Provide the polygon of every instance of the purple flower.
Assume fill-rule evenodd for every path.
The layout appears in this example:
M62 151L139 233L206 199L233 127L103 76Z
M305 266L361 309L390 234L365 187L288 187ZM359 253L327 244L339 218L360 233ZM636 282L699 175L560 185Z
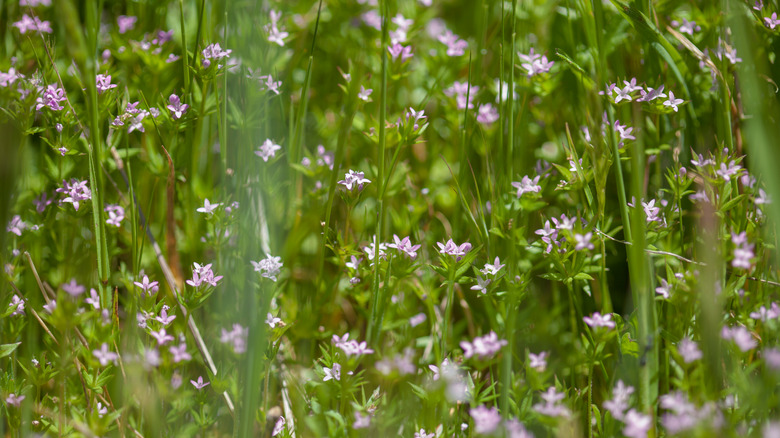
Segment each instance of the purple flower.
M266 139L264 143L259 147L259 150L255 151L255 154L261 157L265 163L271 158L274 158L276 151L280 150L281 146L274 143L271 139Z
M14 311L9 316L23 315L25 314L24 310L25 306L25 301L18 296L19 295L13 294L12 300L9 304L9 308L10 307L14 308Z
M554 62L548 60L547 56L536 54L532 48L528 55L517 53L521 60L526 61L520 66L528 72L527 75L529 78L539 74L548 73L554 64Z
M358 171L357 172L350 169L348 173L345 174L344 180L338 181L338 184L344 185L347 190L353 190L353 187L356 187L359 191L363 189L363 185L367 184L372 182L364 177L364 172Z
M420 428L418 432L415 432L413 438L433 438L435 437L435 433L431 432L433 433L428 434L425 429Z
M115 365L118 358L118 354L110 351L107 343L102 343L100 350L93 350L93 354L98 360L102 366L106 366L109 362L113 362Z
M266 83L260 82L261 90L263 86L266 90L271 91L278 95L280 94L279 88L281 87L283 81L274 81L272 76L270 75L261 76L260 79L264 79Z
M682 104L685 101L681 99L675 99L674 93L670 91L668 100L664 101L663 104L664 106L672 108L675 112L678 112L678 105Z
M492 358L503 346L507 345L507 340L499 340L496 333L492 331L485 336L476 338L471 342L463 341L459 342L461 347L464 351L464 358L470 358L477 355L479 359L484 360Z
M208 68L211 64L211 60L214 59L218 60L229 56L232 50L222 50L222 49L219 43L215 43L208 46L202 50L202 58L203 56L202 64L204 68ZM218 68L222 66L219 64Z
M336 381L340 381L341 373L341 365L338 363L333 363L332 368L324 367L323 368L325 375L323 378L323 381L327 381L332 379Z
M106 91L117 87L117 85L111 83L111 75L97 74L96 79L96 84L97 90L99 94Z
M493 264L485 264L483 270L479 270L484 274L494 276L506 265L500 263L500 260L498 256L496 256Z
M547 366L547 362L546 360L549 353L545 351L538 354L529 353L529 367L541 372L545 370Z
M159 288L158 287L158 281L149 282L149 279L147 275L144 275L142 282L134 282L134 285L138 287L142 290L144 294L148 294L150 297L157 293Z
M215 276L211 268L212 264L202 266L197 263L194 263L193 275L192 279L185 281L189 285L198 288L204 283L216 288L218 282L224 277L222 276Z
M360 90L358 94L358 98L366 102L371 102L371 98L369 97L372 93L373 89L365 89L365 88L362 84Z
M99 296L97 292L94 288L90 288L90 296L84 300L86 303L92 305L94 309L100 309L100 300Z
M204 213L210 215L212 215L215 209L219 207L221 203L212 204L207 198L204 201L204 207L201 207L196 210L197 212Z
M47 192L42 192L40 196L33 201L33 205L34 204L38 213L41 214L45 211L46 207L51 204L55 200L52 198L48 198Z
M363 414L359 412L355 411L354 414L355 420L352 425L353 429L361 429L370 427L370 422L371 416L367 414Z
M175 339L173 336L167 333L165 328L162 328L158 331L150 331L150 335L158 341L158 345L163 345Z
M661 279L661 286L660 286L655 289L656 293L662 296L663 298L668 299L670 296L670 291L671 287L665 279Z
M61 285L62 290L69 294L71 297L75 298L79 296L85 292L86 288L76 282L74 277L70 282Z
M117 17L117 22L120 34L123 34L132 29L133 29L137 21L137 17L121 15Z
M57 87L56 85L50 84L43 92L43 94L36 99L36 110L40 110L44 107L48 107L51 111L59 111L65 108L59 104L61 102L67 100L64 89Z
M495 122L499 119L499 112L492 104L488 103L483 105L480 105L478 110L477 121L487 126L489 126Z
M563 393L559 393L553 385L545 392L541 396L545 403L538 403L533 406L534 410L543 415L554 417L565 416L563 417L568 417L570 413L567 407L566 407L560 403L563 399L565 395Z
M413 316L409 319L409 323L411 327L415 327L425 322L427 318L426 314L421 312Z
M199 376L197 380L198 381L192 380L190 381L193 386L198 390L202 390L202 389L210 384L210 382L204 382L202 376Z
M258 262L250 261L254 268L255 272L260 272L262 277L271 279L272 281L276 282L281 269L283 265L280 260L280 257L275 257L268 254L266 258Z
M21 236L22 232L28 225L23 221L19 215L15 215L9 222L6 227L6 231L16 234L17 236Z
M445 243L436 242L439 247L439 253L444 255L448 255L456 257L456 261L465 255L473 247L468 241L458 246L451 238Z
M391 56L393 61L396 61L400 55L401 60L401 64L405 62L409 59L413 57L413 53L411 51L411 46L404 46L399 43L395 43L387 49Z
M92 199L91 192L87 185L87 180L80 181L75 178L72 178L69 183L63 180L63 187L55 190L56 192L65 194L67 196L60 201L63 202L72 203L76 211L78 211L81 201Z
M649 102L657 98L662 98L667 96L664 92L663 94L664 86L663 83L659 88L655 89L648 87L646 92L644 89L640 90L641 97L636 100L639 102Z
M738 326L731 328L727 326L723 326L721 333L721 337L726 340L733 340L735 343L742 352L746 352L756 348L758 344L755 340L750 332L744 326Z
M594 312L590 317L583 317L583 320L585 323L593 328L605 327L610 329L616 326L615 322L611 320L612 314L602 315L598 312Z
M633 409L632 409L625 415L625 422L626 426L623 430L623 434L627 437L632 438L646 438L649 430L652 426L652 418L648 415L640 413Z
M764 17L764 21L767 27L768 27L772 30L774 30L779 24L780 26L780 21L777 17L777 13L773 12L771 16L772 17Z
M182 104L179 97L175 94L171 94L169 98L169 105L167 105L167 109L171 112L171 115L174 120L178 120L188 110L189 106L188 104Z
M633 387L625 385L622 380L619 380L613 390L612 395L612 399L604 402L604 408L608 410L612 415L616 419L623 421L625 412L628 408L629 397L634 391Z
M485 279L478 275L477 280L477 284L472 286L469 290L473 290L481 292L482 294L486 294L488 285L491 283L491 279Z
M269 312L265 321L265 323L271 327L272 329L276 327L276 325L280 325L283 326L284 324L281 318L277 317L274 317L272 313Z
M233 324L232 330L228 331L224 329L221 330L220 342L225 343L232 343L233 351L238 354L245 353L247 345L248 329L238 324Z
M483 434L487 435L493 433L501 422L501 417L500 415L495 407L489 408L483 405L468 410L470 415L474 421L474 426L476 434Z
M5 401L7 405L16 407L16 408L20 407L21 402L26 398L24 395L16 395L15 393L11 393L6 397Z
M579 251L585 249L589 250L593 250L595 245L591 242L592 236L592 232L588 232L584 234L585 235L576 233L573 235L575 242L575 250Z
M154 319L159 322L164 326L169 325L172 321L176 319L176 315L168 315L169 306L163 305L159 316L155 317Z
M186 350L186 343L182 342L177 346L173 346L169 347L169 352L172 354L174 363L177 363L183 361L191 360L192 358L190 354Z
M110 204L105 207L105 211L108 213L108 217L106 220L106 224L112 225L116 227L120 227L121 222L125 217L125 212L124 208L118 205L114 204Z
M702 358L702 353L699 349L697 343L686 337L681 340L677 346L678 352L682 356L685 363L690 363Z
M448 47L446 53L449 57L461 56L465 53L465 49L468 47L468 43L460 38L450 30L447 30L436 38Z
M417 257L417 251L422 245L412 245L408 236L401 239L396 235L394 233L394 243L386 245L390 248L393 248L406 255L413 260Z
M24 34L29 31L36 31L42 33L52 33L53 31L49 21L41 21L37 16L31 17L26 14L24 14L21 20L13 23L13 26L17 27L21 34Z
M512 182L511 185L517 189L517 197L520 198L523 194L528 193L537 193L541 191L541 187L538 183L540 179L540 175L538 175L532 179L527 176L523 177L520 182Z

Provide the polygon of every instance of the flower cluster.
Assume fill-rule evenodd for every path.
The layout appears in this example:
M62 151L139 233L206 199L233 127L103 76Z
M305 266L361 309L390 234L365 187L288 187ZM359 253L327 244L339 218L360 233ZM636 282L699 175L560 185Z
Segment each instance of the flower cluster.
M211 268L212 264L203 265L203 266L195 262L192 274L192 278L186 281L187 284L193 287L198 288L205 284L215 288L223 276L215 276Z
M280 260L282 258L272 256L269 254L266 258L258 262L250 261L253 267L255 272L259 272L262 277L271 279L272 281L276 282L281 269L283 265Z
M500 340L495 332L492 331L484 336L475 338L472 342L462 341L461 340L460 345L464 352L464 357L469 358L476 356L483 361L491 358L496 355L501 348L507 344L507 340Z
M201 51L202 57L202 61L201 61L203 68L209 68L213 60L218 60L229 57L232 51L233 50L223 50L219 43L214 43L209 45ZM218 69L222 67L222 65L218 63L217 67Z
M522 62L521 67L527 71L527 77L531 77L542 74L549 73L554 64L554 61L549 61L546 55L542 55L534 52L534 48L531 48L528 54L519 53L517 54Z
M63 180L62 187L55 190L56 192L61 193L65 196L60 202L71 203L76 211L78 211L80 206L80 202L91 199L92 195L85 179L81 181L73 177L70 181Z

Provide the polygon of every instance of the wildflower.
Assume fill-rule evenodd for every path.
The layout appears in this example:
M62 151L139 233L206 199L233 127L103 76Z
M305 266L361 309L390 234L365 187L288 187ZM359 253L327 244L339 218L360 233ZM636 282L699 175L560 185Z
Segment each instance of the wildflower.
M550 253L552 249L553 243L557 243L557 229L553 229L550 225L550 221L547 219L543 228L536 230L534 233L541 236L541 241L547 244L546 253Z
M47 107L53 111L60 111L65 108L59 103L67 100L67 98L64 89L58 87L55 85L51 84L43 91L42 95L36 98L36 110L40 111L43 107Z
M399 239L397 235L394 234L394 243L386 245L390 248L393 248L402 253L404 253L413 260L417 257L417 251L422 245L412 245L408 236L403 238L404 239Z
M632 438L646 438L649 430L652 426L652 418L648 415L637 412L635 409L631 409L625 416L625 420L626 426L623 430L623 434L627 437Z
M42 214L45 210L55 199L49 198L46 192L42 192L40 196L33 201L34 206L35 205L37 213Z
M488 103L483 105L480 105L478 110L477 121L487 126L489 126L495 122L499 119L499 114L497 110L492 104Z
M628 102L632 101L632 96L629 94L633 91L633 87L627 86L622 89L616 87L614 90L615 90L617 94L614 101L616 104L623 100L630 101Z
M368 26L373 28L377 30L377 31L381 31L382 22L382 18L381 18L376 10L371 10L364 13L361 16L362 21Z
M750 315L751 319L760 320L765 322L769 320L778 318L780 315L780 308L774 301L771 305L770 309L767 309L766 306L761 306L757 312L751 312Z
M323 381L327 381L332 379L340 382L341 372L341 365L338 363L334 363L331 368L323 367L323 371L325 372L325 376L323 377Z
M413 130L416 131L419 129L419 121L428 118L424 114L425 110L416 111L410 107L405 115L407 123L413 118Z
M180 59L180 56L176 55L175 55L172 53L170 53L167 58L165 62L167 63L171 63L175 62Z
M212 215L215 209L219 207L221 203L212 204L208 199L207 197L204 201L204 207L201 207L196 210L198 212L207 214Z
M615 328L615 322L611 320L612 318L612 314L602 315L598 312L594 312L590 317L583 317L583 321L588 325L593 328L605 327L608 328Z
M548 60L546 56L535 53L532 47L528 55L518 53L518 57L525 62L521 64L521 67L527 71L527 75L529 78L538 74L548 73L554 64L554 62Z
M730 177L737 174L741 170L741 166L737 164L732 160L726 166L726 163L720 163L720 167L715 173L726 181L730 181Z
M612 399L604 402L604 406L612 415L616 419L623 421L625 412L628 408L629 397L634 391L633 387L625 385L622 380L619 380L613 389L612 394Z
M594 249L594 245L591 241L592 236L592 232L589 232L583 235L575 232L574 237L576 243L575 248L577 251L585 249L592 250Z
M528 193L537 193L541 191L541 187L538 183L541 175L538 175L532 179L527 176L523 177L520 182L512 182L511 185L517 189L517 197L520 198L523 194Z
M409 323L411 327L415 327L425 322L427 318L426 314L421 312L413 316L409 319Z
M97 74L96 79L96 84L97 90L99 94L101 93L117 87L117 84L111 84L111 75Z
M84 300L86 303L92 305L94 309L100 309L100 300L99 296L97 292L94 288L90 288L90 296Z
M675 99L673 92L670 91L669 94L668 100L664 101L663 104L664 106L672 108L675 112L678 112L678 105L682 104L684 101L681 99Z
M26 398L24 395L16 395L15 393L11 393L6 397L5 401L7 405L13 406L18 408L23 400Z
M149 279L147 275L144 275L142 282L134 282L134 285L138 287L142 290L144 294L148 294L150 297L157 293L158 289L158 281L149 282Z
M345 174L345 178L337 183L345 186L347 190L353 190L353 187L357 187L359 191L363 189L363 185L366 184L371 183L371 181L365 178L364 173L359 171L357 172L349 169L349 172Z
M564 393L559 393L553 385L545 392L541 396L545 403L538 403L533 406L534 410L543 415L554 417L563 416L569 416L569 410L564 405L560 404L564 397Z
M169 105L167 105L167 109L171 112L171 115L174 120L180 119L184 113L188 110L189 106L188 104L182 104L180 98L175 94L171 94L169 97Z
M689 21L683 18L682 23L673 22L672 24L676 26L679 24L679 29L681 33L686 33L692 36L694 35L694 32L701 31L701 27L697 25L695 21Z
M472 288L469 289L473 290L478 291L484 294L487 292L487 288L491 281L490 279L485 279L478 275L477 280L477 284L470 287Z
M432 433L428 434L425 429L421 429L419 431L414 433L414 438L434 438L436 433Z
M118 205L114 204L110 204L105 207L105 210L108 214L108 218L106 219L106 223L113 226L120 227L122 221L125 217L125 213L124 208Z
M123 34L132 29L133 29L137 21L137 17L121 15L117 18L117 22L120 34Z
M450 238L445 244L438 242L436 243L439 247L439 253L444 255L448 255L456 257L456 260L460 260L473 246L468 242L458 245Z
M209 44L205 49L202 50L202 64L203 68L208 68L211 64L211 60L214 59L218 60L224 58L228 57L233 50L222 50L222 49L219 43ZM221 68L221 65L218 65L217 68Z
M272 281L276 282L281 269L283 265L280 260L280 257L275 257L267 254L267 257L259 262L250 261L254 268L254 272L260 272L262 277L271 279Z
M545 351L538 354L529 353L529 367L541 372L545 370L547 366L547 362L546 360L549 353Z
M367 347L367 343L364 341L359 343L356 340L346 341L347 340L336 343L336 347L341 349L348 357L353 356L359 356L374 353L374 350Z
M76 281L74 277L70 282L61 285L62 290L69 294L71 297L75 298L79 296L84 293L86 289L83 285L79 285Z
M702 358L702 353L699 349L697 343L693 341L690 338L686 337L681 340L677 346L678 352L682 356L685 363L690 363Z
M279 45L283 47L285 44L284 38L288 38L289 33L285 31L283 27L281 29L279 26L279 22L281 18L281 13L275 10L271 10L270 15L271 23L265 26L265 29L268 34L268 41Z
M369 427L370 423L370 415L365 415L355 411L354 414L355 420L352 425L353 429L361 429Z
M636 100L639 102L649 102L657 98L662 98L667 96L663 93L664 85L661 85L659 88L655 89L648 87L647 91L643 90L640 90L641 97Z
M374 236L374 242L371 242L370 246L363 247L363 249L366 253L367 257L369 261L373 261L377 255L380 259L384 259L386 255L385 252L387 248L387 243L380 243L379 245L378 252L376 249L376 236ZM370 264L373 265L373 263Z
M534 438L534 435L525 428L523 424L516 419L505 420L504 427L506 430L506 436L509 438Z
M449 30L446 30L443 34L439 35L437 39L442 43L446 45L447 49L446 54L451 57L461 56L465 53L465 49L468 47L468 43L464 40L460 39L457 35L453 33Z
M165 328L163 328L158 331L150 331L150 335L158 341L158 345L163 345L175 339L173 336L167 333Z
M191 383L196 389L201 390L210 384L210 382L204 382L202 376L199 376L197 380L198 381L192 380L190 381Z
M176 319L176 315L168 315L169 306L163 305L159 316L155 317L154 319L159 322L164 326L169 325L172 321Z
M475 338L472 342L462 341L459 344L463 350L465 358L470 358L477 355L481 360L491 359L503 346L508 344L506 340L499 340L497 334L492 331L485 336Z
M171 378L171 385L172 389L176 390L177 389L181 386L182 382L182 378L178 371L174 371L174 373Z
M233 328L230 332L222 328L221 333L220 342L225 343L232 343L233 351L238 354L244 353L246 351L248 330L239 324L233 324Z
M22 232L28 225L23 221L19 215L15 215L11 220L6 227L6 231L16 234L17 236L21 236Z
M721 338L734 341L735 343L742 352L746 352L757 347L757 343L753 338L750 332L745 327L739 326L731 328L727 326L724 326L721 332Z
M101 346L100 350L93 350L93 354L99 361L101 366L106 366L109 362L113 362L115 365L119 355L109 350L108 344L104 342Z
M266 162L271 158L275 158L275 152L281 149L281 145L275 144L271 139L266 139L264 143L259 147L259 150L255 151L255 154L259 156Z
M21 20L13 23L13 26L17 27L21 34L25 34L29 31L33 31L41 33L52 33L53 31L51 25L49 21L42 21L36 16L31 17L24 13Z
M501 422L501 417L498 411L495 407L489 408L483 405L473 408L468 411L474 422L475 432L478 434L483 434L487 435L493 433Z
M44 310L45 310L50 314L52 314L56 308L56 302L55 300L51 300L50 302L42 306Z
M193 275L192 279L186 281L187 284L193 287L200 287L204 283L216 288L218 282L224 277L222 276L215 276L211 269L211 264L206 265L202 266L197 263L194 263Z
M740 268L748 270L752 269L753 265L751 261L755 256L754 248L756 244L748 244L746 234L747 233L743 232L738 235L732 234L732 242L736 245L733 251L733 255L732 266L735 268Z
M361 258L357 258L356 256L352 255L350 261L345 263L346 267L353 270L357 270L359 265L363 259Z
M9 302L9 306L15 309L10 315L11 316L20 315L24 315L25 302L18 295L14 294L10 303Z
M481 270L482 274L495 276L505 265L500 263L500 259L497 255L493 263L494 264L485 264L483 269Z
M780 26L780 21L777 17L777 13L773 12L771 16L772 17L764 17L764 21L767 27L768 27L772 30L774 30L779 24Z
M275 317L269 312L265 321L266 324L272 328L272 329L276 327L276 325L282 325L283 323L280 317Z
M411 46L404 46L399 43L395 43L387 49L390 54L393 61L396 61L400 56L401 63L405 63L409 59L413 57L413 54L411 50Z
M358 98L366 102L371 102L372 100L369 96L371 95L373 90L371 89L367 89L362 85L361 84L360 91L358 94Z
M99 417L102 418L108 411L107 407L103 405L102 404L102 403L98 401L96 405L96 413L97 411Z
M660 212L660 207L655 207L655 199L652 199L648 202L641 202L644 212L646 216L646 220L648 224L655 222L663 222L663 220L657 216Z
M656 293L662 296L663 298L668 299L670 296L670 291L671 287L665 279L661 279L660 282L661 282L661 286L660 286L655 289Z
M762 355L767 366L774 370L780 370L780 349L774 348L764 349Z
M145 111L141 111L130 119L130 124L127 130L128 134L134 131L145 132L145 129L142 122L148 113Z

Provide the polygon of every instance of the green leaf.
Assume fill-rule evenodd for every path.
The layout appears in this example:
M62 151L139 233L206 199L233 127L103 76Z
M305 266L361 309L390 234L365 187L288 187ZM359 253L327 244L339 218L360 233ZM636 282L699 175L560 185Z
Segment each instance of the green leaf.
M0 358L8 356L22 343L20 342L16 342L18 343L8 344L1 344L0 347Z

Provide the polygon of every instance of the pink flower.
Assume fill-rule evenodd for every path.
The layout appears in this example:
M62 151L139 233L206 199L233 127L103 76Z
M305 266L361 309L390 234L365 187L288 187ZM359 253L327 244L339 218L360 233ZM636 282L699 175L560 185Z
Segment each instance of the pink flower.
M109 362L113 362L115 365L119 355L111 351L110 351L107 343L102 343L100 350L93 350L93 354L98 360L102 366L106 366Z
M123 34L132 29L133 29L137 21L137 17L121 15L117 17L117 22L120 34Z
M399 43L396 43L387 49L391 56L393 61L396 61L400 56L401 60L401 64L405 62L409 59L413 57L411 50L411 46L404 46Z
M605 327L610 329L616 326L615 322L611 320L612 318L612 314L602 315L598 312L594 312L590 317L583 317L583 320L585 323L593 328Z
M259 150L255 151L255 154L261 157L265 163L271 158L274 158L276 151L280 150L281 146L274 143L271 139L266 139L264 143L260 146Z
M499 114L497 110L492 104L488 103L483 105L480 105L478 110L477 121L487 126L489 126L495 122L499 119Z
M201 390L210 384L210 382L204 382L202 376L199 376L197 380L198 381L192 380L190 381L191 383L196 389Z
M507 340L499 340L495 332L492 331L485 336L476 338L471 342L463 341L459 342L461 347L464 351L464 358L470 358L477 355L482 360L491 359L503 346L507 345Z
M134 282L134 285L142 289L143 293L151 296L157 293L158 289L158 281L149 282L148 276L144 275L142 282Z
M172 119L176 120L180 119L184 113L188 110L189 106L188 104L182 104L179 97L179 96L172 94L169 97L169 104L167 107L171 113Z
M396 235L394 233L394 243L386 245L390 248L393 248L406 255L413 260L417 257L417 251L422 245L412 245L408 236L401 239Z

